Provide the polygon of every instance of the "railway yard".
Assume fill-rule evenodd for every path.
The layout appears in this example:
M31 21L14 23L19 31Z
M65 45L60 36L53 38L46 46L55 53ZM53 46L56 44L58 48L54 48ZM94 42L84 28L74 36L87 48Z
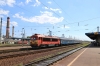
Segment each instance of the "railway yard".
M100 20L100 0L62 0L64 1L58 0L0 0L0 47L0 66L100 66L100 30L99 26Z
M100 52L99 53L100 47L99 49L100 45L99 40L100 37L98 36L100 33L87 33L85 34L89 36L89 38L94 39L96 39L96 41L88 42L90 41L82 41L70 39L62 38L59 39L58 37L48 36L37 34L31 36L30 39L30 44L14 44L8 45L8 44L4 46L2 44L0 47L0 65L3 66L99 66L100 64L99 60L100 58L99 56ZM99 38L96 38L97 37Z
M32 66L33 64L33 66L39 63L44 60L57 56L69 51L74 50L77 48L86 46L87 45L89 44L76 44L74 45L63 46L61 47L62 46L58 47L60 46L56 47L43 48L45 47L41 48L30 49L30 46L27 50L27 46L26 49L20 50L18 52L18 48L20 47L16 47L17 51L16 50L12 52L13 51L6 51L6 54L5 52L3 53L4 52L0 53L0 65L3 66L24 66L22 65L28 66ZM49 64L46 65L49 65L53 63L55 62L53 62ZM2 50L0 50L1 51L5 49L2 48ZM12 48L14 48L13 46Z
M100 32L89 33L85 33L88 37L94 40L94 39L96 40L92 42L88 41L84 41L79 39L75 39L75 37L73 38L69 36L69 38L64 36L64 34L62 34L62 37L58 36L54 36L52 35L52 31L49 30L49 35L35 33L30 35L30 36L25 37L25 30L26 29L22 28L22 34L21 32L22 38L21 36L19 37L14 37L14 25L12 28L12 36L10 36L9 31L10 21L10 17L7 17L7 19L6 34L7 35L3 36L2 41L0 38L0 66L89 66L92 64L91 63L95 62L93 65L94 66L100 65L98 61L98 60L99 59L96 59L94 55L93 58L92 57L92 53L94 54L99 52L94 50L98 50L100 49L89 48L92 46L96 46L94 45L99 46L100 44L100 36L99 38ZM88 58L92 60L90 61L90 62L85 60L88 60ZM1 19L1 28L2 26L2 17ZM83 59L80 59L82 55L83 53ZM87 52L85 55L84 53L87 51ZM89 54L87 53L91 52L91 54ZM97 58L99 58L97 54ZM80 63L77 62L81 61L80 62ZM95 64L96 63L97 63L97 65ZM87 56L89 55L89 57ZM95 61L97 61L98 62L96 62ZM79 53L80 52L82 53ZM85 65L84 64L85 62Z

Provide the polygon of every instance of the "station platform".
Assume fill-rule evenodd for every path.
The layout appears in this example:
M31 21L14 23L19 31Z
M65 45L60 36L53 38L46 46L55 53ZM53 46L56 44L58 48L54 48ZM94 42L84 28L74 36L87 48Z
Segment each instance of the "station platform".
M90 46L86 48L84 48L72 54L67 57L65 57L65 58L61 60L56 63L55 63L52 65L50 66L100 66L100 47L95 47L91 45L92 46Z

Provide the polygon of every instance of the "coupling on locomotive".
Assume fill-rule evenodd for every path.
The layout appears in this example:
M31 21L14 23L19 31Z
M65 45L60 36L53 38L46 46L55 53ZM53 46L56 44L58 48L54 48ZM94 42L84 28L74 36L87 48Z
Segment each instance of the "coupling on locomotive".
M72 44L80 43L80 41L78 40L65 38L61 38L56 36L48 36L39 34L35 34L30 37L31 41L30 39L30 45L31 47L35 47L48 46L54 45L55 46L59 46L63 45Z

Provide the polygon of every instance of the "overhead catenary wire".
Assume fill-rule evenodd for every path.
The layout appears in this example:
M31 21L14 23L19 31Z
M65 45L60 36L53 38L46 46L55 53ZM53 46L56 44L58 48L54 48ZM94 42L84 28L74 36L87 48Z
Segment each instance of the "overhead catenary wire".
M62 9L65 14L67 14L72 20L72 17L67 13L65 11L55 0L53 0L56 4L57 5Z
M42 5L48 8L49 8L49 7L45 5L45 4L41 2ZM58 16L61 17L60 15L55 12L51 10L53 12ZM39 0L39 1L40 1L41 0Z
M78 27L80 22L85 22L85 21L93 20L93 19L97 19L98 17L97 18L87 19L87 20L79 21L79 22L72 22L72 23L68 23L63 25L74 24L74 23L78 23ZM28 11L27 9L24 9L25 8L19 7L19 6L16 6L24 10L28 11L30 13L30 12L33 13L34 12ZM66 13L65 11L59 6L59 4L57 4L55 0L52 0ZM47 8L50 8L41 2L42 5L46 6ZM57 16L61 16L55 12L53 11L51 11L54 12ZM49 27L47 26L47 27ZM99 17L100 18L100 17Z
M69 23L68 23L64 25L73 24L83 22L92 20L100 18L100 17L95 17L97 18L93 18L81 21ZM63 25L63 24L62 23L62 25Z
M97 27L92 30L90 31L92 32L97 29Z
M20 7L17 5L16 4L17 7L26 11L29 13L35 14L34 13L24 8ZM60 17L62 17L60 15L55 12L51 10L53 13ZM42 5L48 8L50 8L44 4L41 2ZM37 27L39 26L35 26L33 27ZM67 21L66 20L66 22L67 22ZM50 25L50 27L51 27L51 26Z
M79 27L80 22L88 21L94 19L100 18L100 17L96 17L98 18L94 18L81 21L78 22L68 23L69 24L79 23L78 24ZM54 0L53 0L63 11L70 17L60 6L59 4L57 4L58 3ZM64 25L65 25L65 24L64 23Z
M75 22L64 24L62 25L74 24L74 23L78 23L78 25L79 27L79 23L82 22L83 22L95 19L100 18L100 17L95 17L97 18L93 18L81 21L77 22ZM28 13L30 13L34 14L34 13L24 8L20 7L16 5L18 7L26 11L28 11ZM59 5L60 4L57 4L55 0L53 0L62 10L66 13ZM53 12L58 16L61 17L60 15L55 12L51 10ZM50 8L44 4L41 2L42 5L48 7L46 8ZM66 22L67 22L67 21L66 20Z
M30 11L27 9L21 7L17 5L14 5L17 7L25 11L26 11L31 14L36 14L34 12Z

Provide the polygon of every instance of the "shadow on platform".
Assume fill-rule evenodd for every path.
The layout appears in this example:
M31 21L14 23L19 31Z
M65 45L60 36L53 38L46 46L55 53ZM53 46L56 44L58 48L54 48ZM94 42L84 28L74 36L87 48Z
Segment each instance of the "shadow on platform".
M100 48L100 45L96 46L98 45L90 44L88 48Z

